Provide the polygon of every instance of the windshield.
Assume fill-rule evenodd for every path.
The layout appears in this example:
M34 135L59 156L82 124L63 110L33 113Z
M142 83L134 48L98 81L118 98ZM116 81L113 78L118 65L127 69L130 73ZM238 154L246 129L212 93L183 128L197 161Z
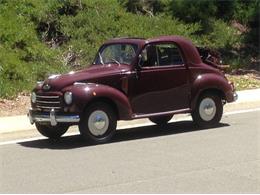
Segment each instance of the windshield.
M136 55L136 53L138 46L133 44L110 44L102 47L96 58L94 62L94 64L111 64L109 63L125 64L130 65Z

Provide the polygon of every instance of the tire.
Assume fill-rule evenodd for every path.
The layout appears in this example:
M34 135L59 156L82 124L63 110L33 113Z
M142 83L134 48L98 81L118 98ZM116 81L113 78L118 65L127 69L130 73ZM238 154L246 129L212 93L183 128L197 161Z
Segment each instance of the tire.
M202 95L199 99L196 106L195 110L191 113L193 120L198 126L203 127L211 127L217 125L221 119L223 114L223 106L221 98L216 94L211 94L207 93L207 94Z
M85 111L81 117L79 124L79 130L82 136L85 140L95 144L99 144L104 143L110 140L114 134L116 130L117 124L117 117L115 112L112 107L105 103L101 102L96 102L85 109Z
M63 134L65 134L69 127L68 125L63 124L59 124L55 126L48 125L44 125L37 123L35 124L37 129L42 135L51 139L56 139L60 138Z
M169 122L167 121L170 121L173 116L174 115L168 115L164 116L160 116L150 117L149 120L154 123L158 125L165 125Z

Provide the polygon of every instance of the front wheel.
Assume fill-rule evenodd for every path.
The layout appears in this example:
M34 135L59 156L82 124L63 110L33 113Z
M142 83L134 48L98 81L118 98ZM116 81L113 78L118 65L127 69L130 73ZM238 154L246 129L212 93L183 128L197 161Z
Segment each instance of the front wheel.
M221 98L218 95L214 94L205 94L200 97L195 109L192 113L192 117L194 122L198 125L202 127L209 127L214 126L218 124L222 117L223 111L223 106Z
M37 129L42 135L51 139L56 139L60 138L63 134L65 134L69 127L68 125L60 124L59 124L55 126L39 124L40 123L37 123L35 124Z
M81 117L79 125L79 130L84 139L93 143L97 144L104 143L110 140L116 131L117 121L116 113L112 107L105 103L99 102L97 102L87 107L84 113Z

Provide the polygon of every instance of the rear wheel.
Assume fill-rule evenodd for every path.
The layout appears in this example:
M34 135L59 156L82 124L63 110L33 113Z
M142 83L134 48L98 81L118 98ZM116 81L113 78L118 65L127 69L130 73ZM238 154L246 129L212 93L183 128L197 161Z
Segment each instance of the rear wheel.
M168 123L168 121L170 121L173 116L174 115L168 115L164 116L160 116L150 117L149 120L154 123L158 125L164 125Z
M100 143L104 143L110 140L114 134L116 130L117 123L117 119L116 114L112 107L105 103L99 102L98 102L91 105L87 108L86 109L80 120L79 127L80 132L84 139L93 143L99 144Z
M37 129L42 135L47 137L51 139L55 139L59 138L64 134L65 134L69 127L68 125L63 124L59 124L55 126L39 124L40 123L37 123L35 124Z
M218 124L222 117L223 111L223 106L221 98L218 95L214 94L205 94L200 97L195 109L192 113L192 117L194 122L198 125L202 127L209 127Z

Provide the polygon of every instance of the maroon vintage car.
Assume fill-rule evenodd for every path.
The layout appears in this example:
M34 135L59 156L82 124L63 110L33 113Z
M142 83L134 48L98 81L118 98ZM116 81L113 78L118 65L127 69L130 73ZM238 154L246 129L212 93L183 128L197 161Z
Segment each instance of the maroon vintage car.
M62 75L55 75L51 76L43 82L38 82L31 96L31 108L28 115L31 123L35 123L37 128L41 134L50 138L57 138L63 135L70 125L78 124L80 132L85 139L97 143L107 142L115 132L118 120L131 120L141 118L148 118L153 122L159 125L166 124L174 114L183 113L191 113L193 119L196 124L205 127L216 125L221 119L223 111L223 104L235 101L237 97L233 84L228 81L215 62L207 63L206 57L201 56L198 49L188 40L179 36L163 36L151 39L131 38L119 38L108 41L101 46L91 66L83 70Z

